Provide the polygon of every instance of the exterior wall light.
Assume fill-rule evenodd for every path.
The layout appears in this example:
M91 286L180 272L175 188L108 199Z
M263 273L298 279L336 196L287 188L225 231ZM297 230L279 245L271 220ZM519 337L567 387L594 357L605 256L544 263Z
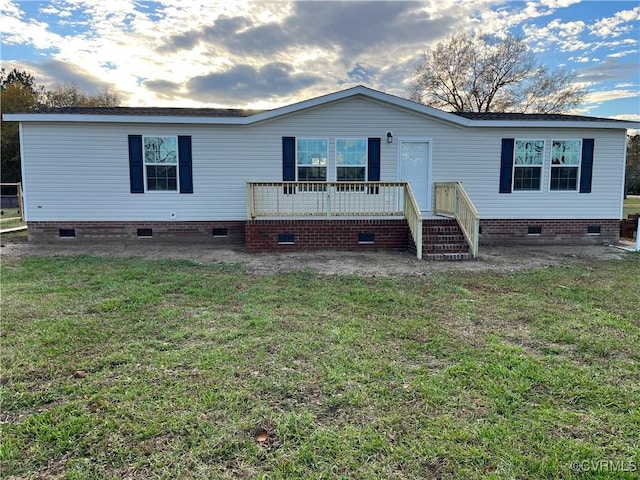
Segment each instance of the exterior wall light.
M393 144L393 136L391 131L388 131L386 135L387 139L387 143L391 144L392 142Z

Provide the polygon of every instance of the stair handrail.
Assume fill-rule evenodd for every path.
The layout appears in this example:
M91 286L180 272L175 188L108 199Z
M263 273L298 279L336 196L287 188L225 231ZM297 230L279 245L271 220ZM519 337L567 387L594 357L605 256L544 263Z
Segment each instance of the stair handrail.
M410 183L405 183L404 193L403 212L406 219L416 247L416 255L418 259L422 259L423 237L423 221L420 209L411 188Z
M441 215L453 216L457 221L470 247L473 258L477 258L479 239L479 226L480 216L476 208L463 186L461 182L435 182L435 203L434 214Z

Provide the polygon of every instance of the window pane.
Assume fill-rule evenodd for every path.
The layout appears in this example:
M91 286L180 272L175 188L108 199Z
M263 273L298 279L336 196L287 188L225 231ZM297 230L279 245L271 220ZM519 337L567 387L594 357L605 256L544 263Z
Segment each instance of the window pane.
M297 144L296 153L298 165L321 166L326 166L327 162L327 139L302 139L297 139Z
M543 165L544 142L543 140L516 140L514 150L514 165Z
M555 167L551 169L551 179L550 190L576 190L577 188L578 167Z
M365 167L337 167L337 181L365 181Z
M336 161L337 165L366 165L367 161L366 141L363 139L357 139L355 140L337 140L336 145Z
M540 190L541 167L516 167L514 174L514 190Z
M552 155L551 159L552 165L579 165L581 160L581 141L552 141Z
M298 169L298 181L326 181L326 167L306 166L299 166Z
M176 137L144 137L144 160L146 164L177 164L177 142Z
M177 190L177 166L163 166L159 165L155 166L146 165L147 181L147 190L154 191L152 190L163 191L173 191Z

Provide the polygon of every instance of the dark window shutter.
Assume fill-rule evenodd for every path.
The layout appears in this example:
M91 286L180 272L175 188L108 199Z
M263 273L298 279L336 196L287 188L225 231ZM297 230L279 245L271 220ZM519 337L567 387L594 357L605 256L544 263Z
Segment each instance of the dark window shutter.
M283 168L283 181L295 181L295 137L283 137L282 140Z
M513 166L514 144L514 139L502 139L502 141L500 175L499 193L511 193L512 189L512 174Z
M380 170L381 148L381 138L368 138L368 181L380 181Z
M178 136L178 153L179 171L180 193L193 193L192 158L192 149L191 136Z
M582 144L582 157L580 183L580 193L591 193L592 183L593 157L594 153L594 139L583 139Z
M296 166L295 155L295 137L282 137L283 172L283 181L295 181L296 177L295 166ZM284 186L284 194L291 194L295 193L295 186Z
M144 171L143 158L142 135L129 135L128 138L129 158L130 178L130 189L131 193L144 193Z

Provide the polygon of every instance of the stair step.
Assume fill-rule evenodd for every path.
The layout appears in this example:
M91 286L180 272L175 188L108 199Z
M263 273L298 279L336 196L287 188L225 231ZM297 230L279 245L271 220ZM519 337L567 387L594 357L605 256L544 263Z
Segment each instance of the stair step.
M469 248L465 242L464 244L424 244L422 249L426 252L436 252L440 253L449 252L453 253L454 252L468 252Z
M424 219L423 222L424 225L429 225L450 224L457 224L457 221L453 218L445 217L447 218L429 219Z
M423 254L423 260L430 261L457 261L472 260L473 258L472 254L467 252L468 253L441 253L433 254L431 253Z
M443 219L427 220L423 221L423 259L435 261L454 261L469 260L473 258L470 252L468 244L461 229L456 220L447 218Z
M454 235L445 234L447 235L431 235L423 236L423 243L428 244L435 243L433 244L440 243L449 243L453 244L458 243L466 243L465 236L460 234Z
M427 235L442 234L446 235L459 234L461 229L457 226L439 226L437 227L423 227L423 235Z

